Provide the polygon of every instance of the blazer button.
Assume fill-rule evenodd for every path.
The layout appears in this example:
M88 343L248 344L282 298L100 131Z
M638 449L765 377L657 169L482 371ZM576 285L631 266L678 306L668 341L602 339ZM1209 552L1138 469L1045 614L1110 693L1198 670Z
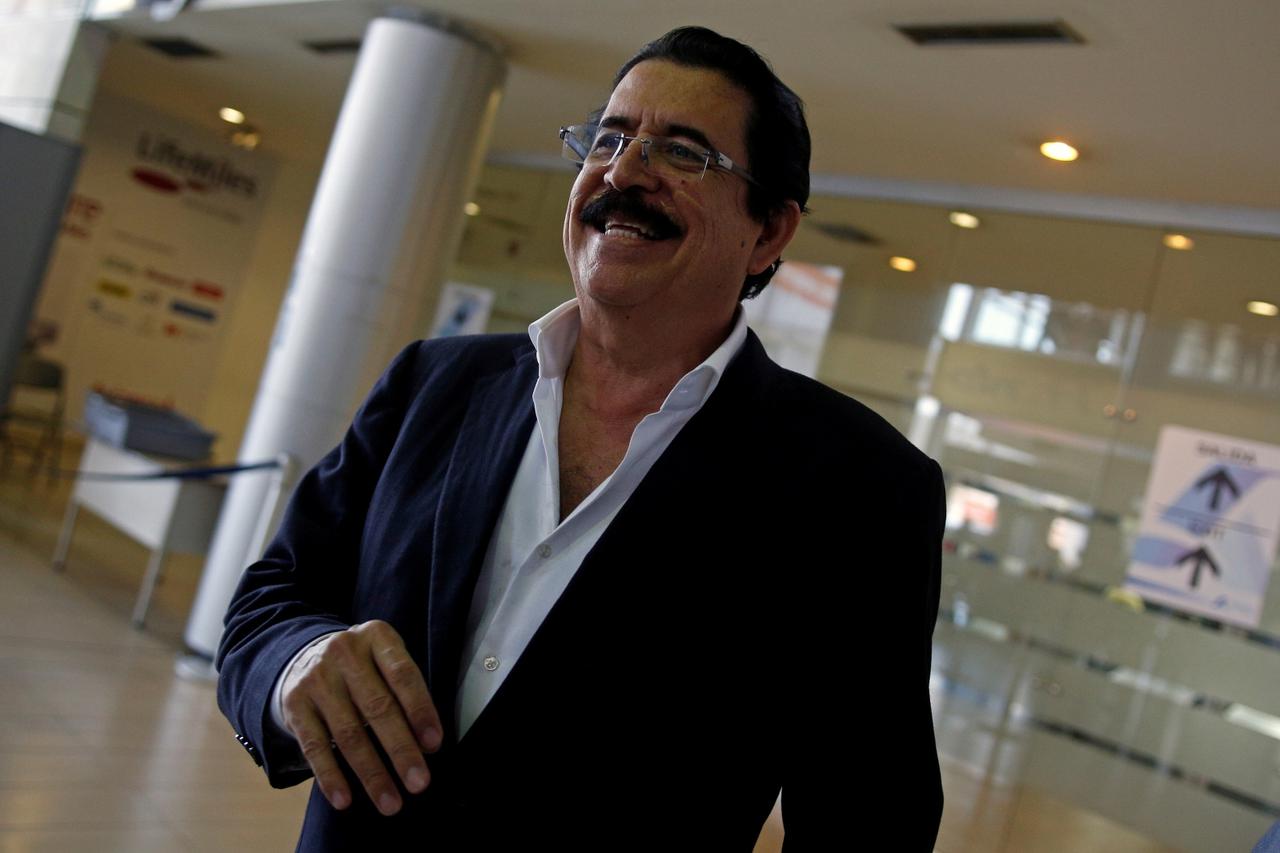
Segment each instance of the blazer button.
M239 733L235 733L235 738L245 749L254 761L257 766L262 766L263 762L261 757L258 751L249 740Z

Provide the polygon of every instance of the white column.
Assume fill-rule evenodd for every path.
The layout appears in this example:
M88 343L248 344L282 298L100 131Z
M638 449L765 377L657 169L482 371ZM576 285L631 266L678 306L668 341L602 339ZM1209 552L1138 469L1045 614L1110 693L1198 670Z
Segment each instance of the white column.
M430 304L456 251L465 217L463 210L476 181L505 72L505 63L493 46L431 17L376 18L367 30L320 179L239 456L245 462L267 460L285 452L305 471L339 440L358 404L395 353L427 328ZM222 631L222 619L243 569L257 558L255 537L270 485L269 474L248 473L233 478L186 630L186 643L195 653L212 657Z

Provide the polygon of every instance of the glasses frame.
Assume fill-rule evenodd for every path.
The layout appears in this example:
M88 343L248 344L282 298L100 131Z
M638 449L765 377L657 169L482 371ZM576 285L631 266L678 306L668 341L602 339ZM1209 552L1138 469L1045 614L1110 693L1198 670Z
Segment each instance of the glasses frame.
M607 131L617 136L618 144L607 161L599 165L607 166L612 164L633 140L641 143L641 159L647 168L649 164L649 145L669 143L677 144L689 150L703 159L703 167L698 174L701 181L710 167L737 175L756 187L762 186L750 173L721 152L690 142L662 136L633 136L614 131ZM587 138L594 139L601 128L597 124L588 124L560 126L559 137L563 141L562 156L580 165L586 165L590 150L590 144L583 144L583 150L576 144ZM680 170L691 174L695 170Z

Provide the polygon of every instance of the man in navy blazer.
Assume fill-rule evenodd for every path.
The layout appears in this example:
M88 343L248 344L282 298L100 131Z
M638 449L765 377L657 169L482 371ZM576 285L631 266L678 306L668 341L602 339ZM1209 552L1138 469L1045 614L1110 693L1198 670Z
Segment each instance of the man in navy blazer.
M277 787L316 776L299 850L751 849L781 789L786 850L856 849L868 826L892 827L893 849L931 850L942 807L927 685L937 600L943 490L938 467L865 406L772 363L742 320L738 302L766 285L808 201L809 138L799 100L750 48L700 28L683 28L649 44L619 71L609 103L591 123L562 129L566 155L581 165L565 218L565 248L578 297L535 323L530 334L422 341L404 350L376 385L340 444L303 478L265 558L248 569L229 611L220 654L219 704Z

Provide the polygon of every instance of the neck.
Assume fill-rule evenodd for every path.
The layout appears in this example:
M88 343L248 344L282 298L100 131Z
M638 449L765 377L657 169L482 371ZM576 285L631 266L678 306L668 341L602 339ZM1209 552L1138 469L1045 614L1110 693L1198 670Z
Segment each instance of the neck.
M714 322L692 326L646 317L642 311L601 306L580 299L581 325L565 384L596 411L622 417L656 411L680 378L707 359L729 335L735 318L732 313Z

